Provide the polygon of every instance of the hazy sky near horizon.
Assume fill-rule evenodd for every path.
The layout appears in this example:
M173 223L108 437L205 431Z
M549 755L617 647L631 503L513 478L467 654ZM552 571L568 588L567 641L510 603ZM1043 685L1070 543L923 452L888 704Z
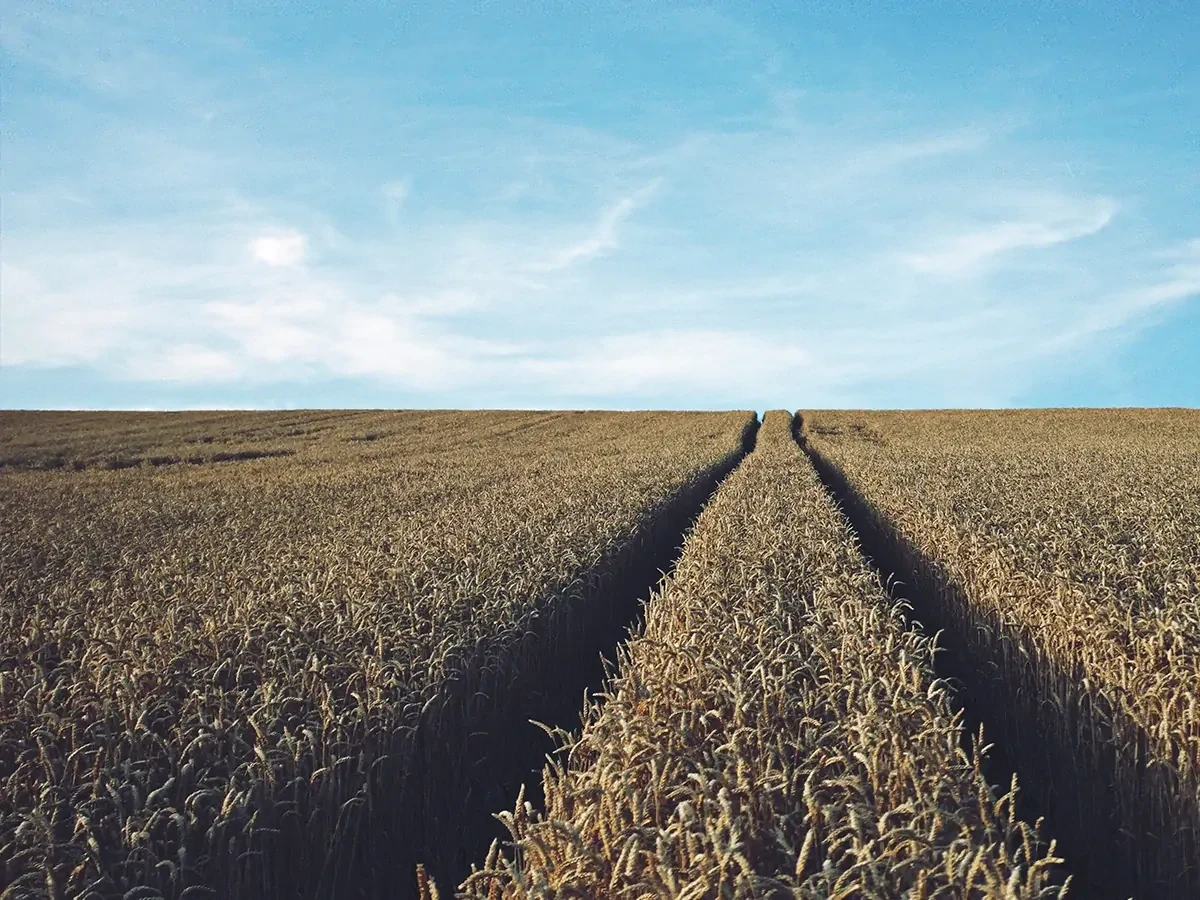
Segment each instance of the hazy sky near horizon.
M421 3L88 3L6 0L2 26L0 321L0 405L8 407L694 407L1200 405L1200 3L1109 3Z

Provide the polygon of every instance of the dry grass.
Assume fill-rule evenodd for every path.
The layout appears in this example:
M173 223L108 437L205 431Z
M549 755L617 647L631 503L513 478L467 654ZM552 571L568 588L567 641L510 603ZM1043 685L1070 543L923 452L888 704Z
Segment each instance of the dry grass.
M628 643L606 696L588 708L580 735L559 734L563 751L544 774L546 806L542 812L521 801L503 817L514 841L506 851L497 845L460 891L468 898L893 898L1027 898L1061 896L1049 877L1055 853L1013 815L1013 794L996 797L960 743L962 735L943 686L930 673L930 641L909 630L858 553L849 530L791 435L791 415L771 412L764 421L757 448L721 486L690 534L674 574L647 606L645 632Z
M375 413L149 415L3 414L0 425L8 468L0 477L0 863L5 898L302 897L397 896L413 878L412 862L462 842L461 813L490 753L505 753L504 739L475 734L501 719L524 725L522 698L506 694L547 657L546 646L593 624L595 601L653 533L679 496L734 464L750 414ZM191 447L201 464L145 463L155 457L186 456ZM262 449L290 451L287 457L253 457ZM214 463L216 452L238 463Z
M1200 500L1200 412L1183 410L1006 411L1002 412L817 412L804 416L810 445L839 469L892 554L917 573L918 585L974 666L974 696L990 707L1000 726L994 738L1005 746L1069 848L1080 848L1079 864L1097 897L1200 898Z

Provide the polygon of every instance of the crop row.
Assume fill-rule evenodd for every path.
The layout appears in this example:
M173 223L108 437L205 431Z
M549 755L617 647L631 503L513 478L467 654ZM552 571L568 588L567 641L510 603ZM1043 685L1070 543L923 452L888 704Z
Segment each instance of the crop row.
M688 514L741 455L753 423L751 414L376 413L342 422L291 457L251 459L235 465L4 472L0 484L0 875L5 899L77 897L343 897L402 896L419 858L439 873L454 872L474 840L471 809L510 802L501 789L527 765L529 717L547 706L595 648L587 638L621 623L607 604L664 543L669 552ZM66 442L94 447L161 446L178 438L136 431L113 438L97 427ZM229 445L246 449L265 431L259 417L219 422ZM167 421L204 440L214 423ZM303 422L271 419L265 433L302 428Z
M929 615L957 646L971 697L996 724L992 736L1004 748L1061 839L1089 897L1200 898L1200 502L1200 412L1176 410L1042 411L1000 412L806 413L804 430L811 449L843 490L871 545L929 606Z
M791 434L791 414L767 414L754 452L725 480L692 529L673 574L647 605L644 631L627 644L608 692L586 708L581 733L559 732L560 750L543 772L544 807L522 800L502 818L512 834L507 849L499 842L459 889L468 898L801 898L897 897L1036 898L1062 895L1054 847L1014 816L1015 787L997 797L981 774L978 758L968 755L944 685L931 674L932 642L906 626L904 607L891 603L856 548L851 532Z
M297 410L248 413L221 411L197 412L82 412L0 411L0 469L110 469L170 465L182 462L194 464L298 454L311 458L345 458L349 444L382 441L403 446L419 433L423 444L436 447L436 434L443 431L452 441L461 429L461 413L448 411L409 411L402 413L363 410ZM558 413L531 414L499 412L473 417L482 438L561 417Z

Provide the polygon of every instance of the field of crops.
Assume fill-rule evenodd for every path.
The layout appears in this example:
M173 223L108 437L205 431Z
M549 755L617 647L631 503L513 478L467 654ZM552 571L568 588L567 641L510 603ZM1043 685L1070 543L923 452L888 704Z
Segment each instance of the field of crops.
M671 413L293 411L261 413L0 413L0 900L230 900L457 897L465 900L810 898L1121 898L1191 900L1200 896L1200 416L1200 411L770 412Z
M1200 499L1200 412L1163 410L978 412L818 412L803 416L808 444L844 478L848 502L871 534L867 540L929 605L929 616L956 646L973 701L984 706L995 725L993 733L1047 816L1093 896L1200 898Z
M930 642L907 628L856 549L851 533L793 438L790 413L767 414L754 453L727 479L699 519L672 576L649 604L644 634L631 641L606 699L589 707L582 733L565 741L560 762L545 773L545 813L519 806L506 818L516 849L494 853L465 884L473 898L644 897L699 898L802 897L1054 897L1060 893L1048 877L1056 860L1031 829L1012 818L1012 796L994 797L972 758L965 756L944 689L930 673Z
M0 420L7 471L0 473L0 860L6 897L119 897L142 885L142 897L341 897L402 895L419 858L441 873L463 868L475 805L489 812L512 801L503 785L528 773L529 714L543 712L545 688L595 663L587 642L619 622L608 596L651 576L638 571L674 548L687 519L743 452L750 413L665 414L415 412L79 416L7 413Z

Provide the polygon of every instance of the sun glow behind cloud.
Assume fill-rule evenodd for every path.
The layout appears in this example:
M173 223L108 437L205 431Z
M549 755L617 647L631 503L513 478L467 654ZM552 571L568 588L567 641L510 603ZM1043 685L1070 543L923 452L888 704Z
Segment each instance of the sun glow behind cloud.
M272 235L263 235L255 238L250 242L249 249L254 259L269 266L276 267L290 267L298 265L304 260L307 241L304 235L294 232Z
M79 159L38 157L33 144L10 141L3 268L2 363L32 373L70 366L138 392L164 384L181 400L224 384L229 403L260 395L302 401L313 383L337 382L348 406L368 384L401 405L797 405L944 405L1009 403L1095 348L1112 346L1200 292L1200 222L1186 215L1165 229L1150 219L1152 189L1116 176L1102 146L1043 147L1036 113L994 103L930 115L927 98L857 92L793 81L794 63L768 33L719 15L677 16L645 24L665 45L687 42L678 59L715 61L717 81L659 83L666 105L645 108L647 92L612 99L620 125L610 124L606 54L574 55L566 94L517 107L483 80L465 83L463 98L436 103L414 73L454 71L444 47L418 49L404 73L359 72L335 55L305 62L272 55L193 21L223 65L163 49L149 13L97 27L103 62L87 40L88 12L48 14L33 4L16 12L5 44L21 73L12 116L79 139ZM118 125L80 109L75 94L125 105ZM45 99L33 87L67 84L66 99ZM599 105L585 114L561 110L578 96ZM170 85L176 98L167 106L146 85Z

